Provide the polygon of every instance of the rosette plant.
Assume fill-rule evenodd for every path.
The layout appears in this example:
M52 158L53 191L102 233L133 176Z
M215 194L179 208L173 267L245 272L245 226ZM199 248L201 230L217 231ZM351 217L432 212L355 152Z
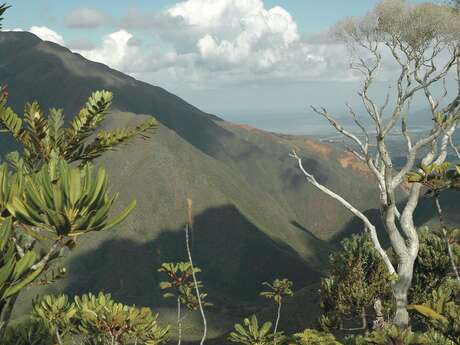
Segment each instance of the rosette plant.
M42 167L38 173L24 177L23 191L22 195L14 196L7 206L8 211L21 224L38 228L49 234L53 239L74 238L88 232L107 230L112 228L124 220L135 206L135 201L131 202L128 207L113 218L109 220L108 214L119 194L109 195L107 173L103 168L99 168L95 175L91 166L87 163L82 169L70 167L66 161L60 161L53 161Z
M271 322L266 322L260 327L256 316L254 314L249 318L245 318L242 325L238 323L234 326L235 330L230 333L228 340L232 342L247 345L261 345L282 344L285 339L285 336L283 336L282 332L278 332L274 333L270 332L272 324Z
M67 295L61 295L57 296L47 295L38 300L34 301L32 315L36 319L42 321L45 326L58 344L63 345L64 337L72 331L73 326L72 322L74 319L77 311L75 303L70 302Z

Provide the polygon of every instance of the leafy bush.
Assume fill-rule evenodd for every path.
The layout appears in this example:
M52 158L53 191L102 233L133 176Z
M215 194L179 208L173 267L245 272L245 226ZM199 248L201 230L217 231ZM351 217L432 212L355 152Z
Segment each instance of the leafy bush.
M334 335L327 333L322 332L312 329L306 329L301 333L294 334L294 342L291 342L290 345L340 345L342 344L335 339Z
M364 338L364 344L375 345L423 345L428 344L428 339L424 335L417 333L412 332L410 328L402 329L394 325L392 325L383 329L374 331L368 336Z
M95 295L91 294L76 296L73 303L69 302L68 297L64 295L58 296L45 296L40 300L34 302L33 317L43 325L47 336L55 336L54 341L61 345L72 338L78 338L81 345L121 345L130 344L159 345L164 343L168 340L169 327L161 327L157 322L158 314L153 314L149 308L137 308L133 306L129 306L113 301L110 294L101 293Z
M342 246L341 250L331 254L329 261L330 273L328 277L322 279L321 283L320 298L321 307L324 313L319 321L324 331L334 328L343 329L349 326L355 328L359 327L363 331L367 329L368 325L367 315L373 313L372 306L377 299L384 301L390 300L391 288L386 269L379 255L375 250L368 234L356 234L342 241ZM384 309L389 311L389 305L385 304ZM346 326L344 320L349 320Z
M431 330L433 331L430 331L425 334L428 340L428 344L431 345L455 345L455 343L450 340L442 334L438 332Z
M72 322L74 319L77 312L75 304L69 302L68 296L64 295L55 296L48 295L39 300L33 302L33 311L32 316L42 321L51 334L55 335L58 344L63 345L62 338L72 331Z
M436 290L432 292L431 299L427 301L422 305L411 305L410 308L415 310L426 318L433 330L444 335L445 337L449 339L455 344L460 344L460 288L456 281L449 280Z

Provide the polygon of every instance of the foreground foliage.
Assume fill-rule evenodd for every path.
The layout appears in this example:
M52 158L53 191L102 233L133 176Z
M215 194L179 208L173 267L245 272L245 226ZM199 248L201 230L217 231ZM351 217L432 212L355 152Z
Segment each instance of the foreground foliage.
M20 149L7 155L7 163L0 164L0 340L7 327L17 298L21 290L36 281L44 285L62 277L65 270L56 266L57 260L62 257L66 249L73 249L76 245L76 238L91 232L108 230L119 224L128 216L135 206L134 200L122 211L109 220L109 216L118 194L109 195L107 174L103 168L99 168L95 175L90 164L93 160L108 151L113 150L137 137L145 138L158 125L153 118L134 128L126 128L109 131L100 129L112 103L112 93L107 91L94 92L80 111L70 122L68 127L64 127L64 118L62 109L51 109L49 115L45 116L37 102L27 103L22 117L15 113L7 104L9 93L7 87L0 87L0 134L13 136ZM0 19L8 6L0 5Z
M274 333L270 332L272 326L272 322L266 322L260 327L256 316L253 315L249 318L245 318L243 321L243 325L238 323L234 325L235 330L231 332L228 338L229 341L245 345L264 345L281 344L286 339L282 332L278 332Z
M114 301L109 294L100 293L97 295L89 294L75 297L72 303L66 295L56 296L47 295L40 300L34 302L32 317L41 322L58 344L64 344L64 339L75 338L88 345L97 344L114 344L118 345L133 344L157 345L165 343L168 339L169 327L162 327L157 322L158 314L154 314L149 308L137 308L133 306L128 306Z
M203 288L202 281L194 280L193 274L201 272L201 268L192 265L190 262L181 262L175 263L170 262L162 264L158 271L159 272L166 274L169 280L160 282L159 286L161 290L167 291L162 296L167 299L172 298L176 299L178 338L178 345L180 345L182 340L182 330L183 312L181 306L185 306L187 310L192 311L200 310L200 303L202 307L210 306L213 304L205 301L207 293L199 292L199 299L198 296L196 287Z
M411 305L410 307L428 319L430 325L434 330L443 335L455 344L460 345L460 288L456 281L450 280L437 289L432 292L431 298L424 305Z
M289 345L341 345L332 334L327 333L318 331L313 329L305 329L303 332L294 334L294 338L293 342L290 342Z

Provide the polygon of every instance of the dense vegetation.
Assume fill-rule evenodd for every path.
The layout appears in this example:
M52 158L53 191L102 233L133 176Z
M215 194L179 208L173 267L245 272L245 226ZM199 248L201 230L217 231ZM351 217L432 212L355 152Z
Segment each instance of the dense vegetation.
M112 103L112 93L105 91L94 92L80 111L66 126L62 110L53 108L46 117L37 102L27 103L22 117L17 114L8 105L9 90L3 86L0 90L0 135L12 137L18 150L8 154L0 169L0 342L7 344L23 345L30 344L57 345L72 344L101 345L164 344L174 338L178 345L182 343L182 322L192 312L200 312L203 326L200 344L207 342L206 308L212 306L204 285L198 277L203 271L193 263L191 240L193 229L192 201L188 198L185 207L187 218L183 235L184 261L163 263L151 269L167 277L156 288L164 292L163 297L175 299L177 315L176 326L161 324L155 311L118 302L109 294L104 293L69 296L65 294L39 296L32 302L31 313L20 320L12 320L12 313L19 295L26 290L55 283L67 273L59 264L65 255L79 245L80 239L92 233L109 231L124 222L136 205L134 200L121 211L115 212L114 206L119 193L111 193L106 170L102 167L94 168L93 160L140 137L147 139L158 124L153 118L132 128L112 130L100 129ZM274 324L253 314L236 323L225 339L233 343L249 345L304 345L308 344L353 345L460 344L460 278L457 267L460 263L460 230L447 224L440 195L447 191L460 189L460 165L434 161L427 165L425 159L417 168L404 170L403 178L408 188L424 188L425 196L430 197L439 221L439 229L423 227L408 235L402 245L390 237L395 234L388 230L391 246L387 249L377 248L370 222L366 233L353 235L343 240L340 248L329 257L329 272L322 279L319 293L322 312L315 329L309 328L293 334L286 334L280 327L280 321L285 315L283 305L295 296L292 282L285 277L262 283L260 295L275 302ZM409 284L402 304L397 293L403 274L398 267L405 264L401 254L415 240L417 249L411 268ZM437 112L433 118L434 130L442 138L459 120L458 105L449 107L445 113ZM317 183L303 168L301 159L294 153L310 182ZM402 308L411 320L397 317ZM0 8L0 18L8 7L3 4ZM331 123L340 131L341 127L330 118ZM460 68L460 51L455 60Z

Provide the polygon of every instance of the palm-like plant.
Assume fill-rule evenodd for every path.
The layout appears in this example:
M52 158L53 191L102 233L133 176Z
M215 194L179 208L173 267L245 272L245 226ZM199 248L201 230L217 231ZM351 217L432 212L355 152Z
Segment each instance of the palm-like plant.
M213 305L210 303L204 301L207 296L207 293L200 293L200 301L198 298L196 292L196 286L193 278L192 269L195 274L201 272L201 269L197 267L192 267L191 262L179 262L177 263L163 263L157 271L164 273L168 276L169 280L160 282L160 290L167 290L163 295L164 298L175 298L177 305L178 345L181 345L182 331L182 324L183 318L182 316L181 305L184 305L188 310L193 311L200 309L200 302L202 307ZM203 286L202 281L196 281L197 287L202 288Z
M245 318L242 325L238 323L234 326L235 330L229 334L228 340L232 342L247 345L263 345L280 344L286 339L281 332L270 333L272 322L266 322L259 328L257 317L253 315L249 318Z
M46 325L49 330L55 337L55 341L57 341L59 345L63 345L63 339L72 329L72 322L77 312L75 304L70 302L67 295L51 296L53 295L47 295L33 302L33 311L32 316L42 321Z
M259 294L268 299L273 299L278 306L276 320L274 330L274 334L276 334L278 327L281 314L281 310L282 304L283 299L289 297L293 295L292 287L293 283L287 279L280 279L276 278L272 283L264 282L262 284L270 289L268 291L264 291Z
M107 174L103 168L99 168L95 176L89 163L82 169L69 167L66 161L53 161L42 167L38 173L26 176L22 195L13 196L12 200L7 205L8 211L22 224L39 228L50 234L56 240L65 236L73 238L92 231L101 231L111 229L126 218L135 206L134 200L127 208L112 219L108 221L108 214L118 195L109 196Z

